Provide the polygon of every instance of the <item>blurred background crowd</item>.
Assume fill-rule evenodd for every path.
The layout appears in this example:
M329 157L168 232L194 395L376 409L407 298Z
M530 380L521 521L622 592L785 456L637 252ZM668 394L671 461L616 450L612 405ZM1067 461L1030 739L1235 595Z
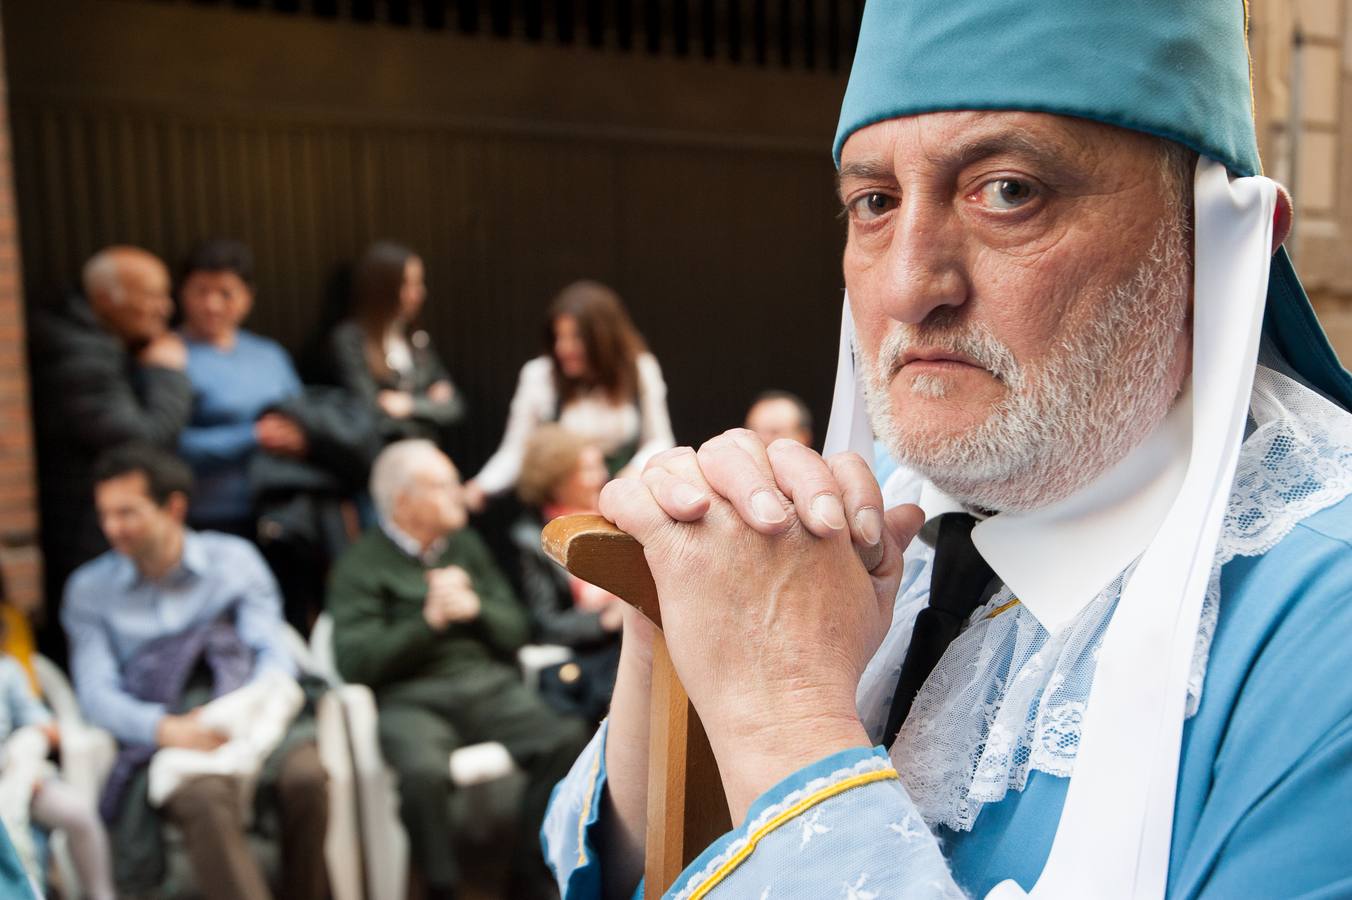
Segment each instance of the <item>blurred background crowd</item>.
M830 395L840 311L839 227L828 148L863 0L535 0L10 0L0 12L5 96L0 139L0 565L4 656L0 657L0 820L33 879L53 896L263 898L552 897L534 836L550 790L604 715L617 659L620 607L608 593L569 576L542 553L540 531L554 516L595 510L602 485L666 449L737 426L818 446ZM1302 212L1292 244L1324 324L1345 358L1352 346L1352 139L1352 2L1297 0L1251 5L1256 110L1266 165L1293 189Z
M277 806L280 896L327 897L328 778L311 722L314 702L328 687L351 682L373 691L379 750L393 773L417 887L429 899L456 896L464 876L453 845L451 754L471 744L499 744L525 777L512 838L498 845L509 862L506 897L549 897L553 891L535 839L549 794L605 712L617 665L621 607L615 596L573 577L543 554L540 531L557 515L596 512L604 483L675 446L662 370L614 289L590 279L564 285L541 312L539 354L523 363L507 411L478 426L502 431L498 448L468 479L448 454L453 432L486 416L468 408L454 372L420 322L429 297L427 265L414 250L390 241L373 242L349 267L345 310L310 346L301 371L281 344L244 327L257 299L253 253L237 239L210 237L194 245L174 268L144 248L117 244L94 253L63 302L35 314L30 324L43 521L63 523L45 543L48 584L62 634L41 634L50 659L67 664L82 718L117 741L112 768L98 790L98 810L52 772L34 776L37 801L10 821L68 831L75 875L93 896L161 891L168 873L162 826L174 825L205 895L267 897L267 877L247 842L249 820L236 789L245 782ZM812 413L793 393L768 389L750 402L744 424L765 438L812 442ZM508 502L513 519L493 551L470 518ZM48 712L14 708L13 726L40 725L51 744L62 739ZM557 660L533 668L528 689L519 670L526 645ZM27 622L18 620L13 659L32 668ZM297 698L273 709L280 679Z

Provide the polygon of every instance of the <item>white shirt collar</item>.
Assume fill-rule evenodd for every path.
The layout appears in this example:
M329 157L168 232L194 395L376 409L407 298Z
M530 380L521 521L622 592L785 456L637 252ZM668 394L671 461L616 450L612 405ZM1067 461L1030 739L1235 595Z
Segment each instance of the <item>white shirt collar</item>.
M971 533L975 546L1010 590L1050 633L1054 634L1070 621L1145 550L1163 522L1183 482L1191 452L1192 392L1189 384L1159 427L1115 466L1071 496L1041 509L1022 513L1000 513L978 524Z
M377 521L381 529L396 546L407 555L421 562L426 566L434 565L449 544L449 535L434 540L427 548L423 548L421 543L406 533L387 518L381 517Z
M1190 452L1192 393L1189 385L1159 427L1111 469L1068 498L1031 512L1001 512L978 523L972 533L973 543L995 573L1048 632L1056 633L1070 621L1146 549L1161 525L1184 479ZM925 513L927 522L944 513L964 510L961 504L926 481L915 501Z

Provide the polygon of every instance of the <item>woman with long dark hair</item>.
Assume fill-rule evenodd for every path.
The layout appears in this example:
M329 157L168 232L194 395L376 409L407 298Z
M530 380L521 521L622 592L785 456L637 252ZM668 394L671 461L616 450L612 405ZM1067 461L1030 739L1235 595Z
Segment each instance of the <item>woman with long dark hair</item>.
M522 366L503 440L494 455L466 486L466 497L472 508L481 508L486 498L510 490L517 482L528 439L540 425L554 421L602 449L610 473L639 470L652 455L674 446L662 371L614 290L595 281L582 280L566 286L549 306L544 332L544 353Z
M335 328L330 341L337 382L367 400L381 417L383 437L388 441L416 437L439 439L443 428L462 420L466 409L426 331L416 325L426 297L424 261L407 247L383 240L368 247L353 271L351 317Z

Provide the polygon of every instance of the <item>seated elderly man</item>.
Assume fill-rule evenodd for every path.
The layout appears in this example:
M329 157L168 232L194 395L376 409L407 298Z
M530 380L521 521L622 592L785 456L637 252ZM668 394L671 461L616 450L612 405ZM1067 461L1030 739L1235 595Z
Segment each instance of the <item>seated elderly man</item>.
M745 428L752 431L766 446L781 438L811 446L813 439L813 419L811 411L803 400L795 394L780 390L770 390L762 393L754 400L745 417Z
M500 741L528 776L513 864L511 898L550 896L552 891L535 836L552 788L586 740L582 722L555 713L522 684L512 656L528 637L529 619L480 538L469 528L456 467L428 440L405 440L386 447L374 464L369 488L380 520L335 564L327 604L333 618L336 663L343 678L372 686L378 703L380 740L386 758L398 774L402 818L410 834L414 862L433 898L453 896L460 876L451 848L449 753L464 743Z
M666 649L708 734L733 824L669 886L674 898L1188 898L1352 896L1352 684L1344 663L1352 634L1352 383L1322 334L1281 244L1290 226L1290 199L1259 173L1248 80L1245 5L1235 0L869 0L835 145L848 234L843 267L848 300L829 449L867 450L875 433L918 478L896 477L883 493L858 454L821 456L785 440L768 446L743 431L653 459L641 477L608 484L600 510L642 543L660 596ZM558 792L546 824L547 854L568 897L633 896L646 843L648 697L653 627L629 613L610 719Z
M107 452L93 466L94 502L111 550L76 570L68 582L61 618L71 644L71 670L82 711L91 722L113 733L120 748L100 806L111 824L117 880L124 891L159 893L166 868L157 815L151 804L180 829L200 892L210 900L232 900L273 896L245 837L246 816L235 774L182 774L166 797L156 801L150 772L159 749L213 751L228 739L204 719L203 703L265 679L293 680L297 671L285 645L277 585L252 544L236 537L184 528L192 477L186 464L159 448L131 443ZM301 723L290 728L258 771L239 771L239 777L259 777L260 792L277 797L282 863L278 896L299 900L323 900L328 890L323 850L327 821L327 785L314 740Z
M187 356L183 341L167 328L173 310L168 269L157 256L136 247L112 246L92 256L82 270L81 291L70 295L60 307L36 311L30 328L34 407L40 481L40 499L47 598L59 598L65 580L73 569L107 549L92 506L91 467L102 451L133 440L172 449L190 416L193 394L185 371ZM43 648L60 656L60 634L45 634Z

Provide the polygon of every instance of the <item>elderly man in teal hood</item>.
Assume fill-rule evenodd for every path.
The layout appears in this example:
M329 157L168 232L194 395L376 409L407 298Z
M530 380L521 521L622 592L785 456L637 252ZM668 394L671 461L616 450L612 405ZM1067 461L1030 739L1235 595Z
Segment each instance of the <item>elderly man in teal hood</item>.
M661 597L666 647L709 736L734 824L669 887L674 898L1352 897L1352 684L1342 663L1352 637L1352 380L1330 350L1281 244L1291 226L1290 198L1261 174L1253 126L1242 0L870 0L834 146L848 231L843 267L848 298L827 457L738 431L654 459L641 477L608 485L601 511L643 543ZM610 718L554 797L544 841L565 898L628 897L641 889L652 627L631 614ZM859 453L876 435L904 466L880 489Z

